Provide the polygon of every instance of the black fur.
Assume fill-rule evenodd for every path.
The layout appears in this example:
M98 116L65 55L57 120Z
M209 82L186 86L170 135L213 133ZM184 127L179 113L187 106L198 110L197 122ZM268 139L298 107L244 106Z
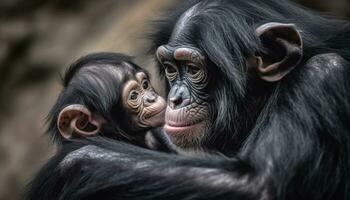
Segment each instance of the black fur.
M350 39L349 35L350 27L349 22L327 19L316 14L311 11L303 9L298 5L287 1L271 0L266 1L250 0L235 0L203 1L193 0L188 2L176 12L172 13L169 17L156 22L159 31L153 35L153 53L158 46L169 43L173 29L184 10L200 2L199 12L194 15L181 35L191 41L170 41L174 45L183 43L196 46L204 51L209 59L209 71L214 77L214 90L211 94L217 102L214 102L217 115L213 116L215 122L212 137L209 137L205 145L217 149L219 145L222 151L231 151L233 146L238 147L256 123L256 116L251 116L250 111L261 108L252 108L254 103L247 103L254 94L253 100L257 100L255 96L257 90L273 90L269 84L259 82L247 86L248 80L245 75L246 71L245 60L246 56L265 51L255 33L255 29L262 24L269 22L294 23L301 32L304 44L304 57L299 67L301 67L313 56L325 53L336 53L346 59L350 60ZM250 88L256 91L252 94L248 92ZM163 69L159 64L159 70L163 75ZM216 87L222 84L226 87ZM262 86L256 90L255 86ZM264 99L259 97L258 101ZM243 117L244 113L249 115Z
M187 41L177 41L197 46L205 52L213 69L212 75L217 76L214 94L217 111L215 128L213 133L214 148L225 154L237 152L235 156L228 158L222 155L210 155L198 157L192 157L181 155L171 155L145 150L131 145L94 138L81 144L82 148L68 146L64 149L68 152L58 153L33 183L28 199L217 199L255 199L346 200L350 199L350 32L349 22L327 19L287 1L279 0L234 0L218 0L216 1L202 1L201 10L191 22L184 33L187 37ZM304 42L304 56L300 65L277 84L269 84L258 81L253 83L245 74L244 62L247 56L264 50L254 32L255 28L266 22L277 22L294 23L301 32ZM159 32L155 36L154 47L168 43L171 34L177 20L184 11L199 1L191 1L171 15L158 23ZM74 157L70 163L64 158L67 153Z

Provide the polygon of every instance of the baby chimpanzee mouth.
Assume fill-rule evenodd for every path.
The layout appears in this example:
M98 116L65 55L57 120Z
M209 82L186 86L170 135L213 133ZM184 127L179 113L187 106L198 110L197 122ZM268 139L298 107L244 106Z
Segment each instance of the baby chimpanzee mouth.
M149 119L153 118L157 116L165 113L165 109L162 110L160 109L154 112L149 112L149 113L145 115L145 119Z

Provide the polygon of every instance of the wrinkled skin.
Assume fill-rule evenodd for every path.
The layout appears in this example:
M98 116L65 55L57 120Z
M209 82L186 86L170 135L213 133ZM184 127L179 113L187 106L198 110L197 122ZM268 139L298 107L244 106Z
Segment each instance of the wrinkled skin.
M169 45L164 45L159 47L156 53L158 60L164 68L165 74L171 88L168 95L168 104L165 116L165 124L164 129L175 144L183 148L188 148L196 146L199 146L200 143L210 130L212 123L209 116L213 116L210 113L210 101L208 93L208 88L209 78L205 63L205 58L202 52L198 49L191 47L184 47L180 46L175 48Z
M158 127L164 125L164 117L166 104L164 99L156 93L150 83L148 78L145 73L141 72L137 72L134 79L129 80L124 86L123 91L123 95L122 99L124 108L127 110L130 116L131 129L135 131L146 128L153 127Z

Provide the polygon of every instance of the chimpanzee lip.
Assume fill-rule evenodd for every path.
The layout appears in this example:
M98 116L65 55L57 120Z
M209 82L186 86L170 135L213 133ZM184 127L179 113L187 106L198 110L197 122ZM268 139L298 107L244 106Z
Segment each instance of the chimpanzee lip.
M195 123L183 125L181 127L178 123L176 126L170 125L167 123L163 126L165 132L168 134L172 135L188 133L188 130L193 129L200 125L203 121L200 121Z
M166 110L165 117L165 124L170 127L189 127L198 124L202 123L206 118L206 116L205 107L197 106L196 107L190 106L185 107L178 109L173 109L168 106Z
M166 121L166 125L170 127L189 127L197 124L202 122L204 120L200 120L198 121L194 121L190 123L180 122Z
M165 109L164 109L160 110L160 111L153 114L145 117L145 119L149 119L155 117L160 114L164 113L165 111Z

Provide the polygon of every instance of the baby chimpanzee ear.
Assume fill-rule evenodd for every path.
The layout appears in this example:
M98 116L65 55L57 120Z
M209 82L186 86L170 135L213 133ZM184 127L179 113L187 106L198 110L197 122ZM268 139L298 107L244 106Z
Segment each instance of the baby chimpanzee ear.
M104 120L101 116L92 114L89 109L82 105L78 104L74 104L66 107L61 111L58 117L57 124L60 133L64 138L68 139L72 138L73 134L77 134L81 136L91 136L95 135L99 132L101 127L104 122Z

